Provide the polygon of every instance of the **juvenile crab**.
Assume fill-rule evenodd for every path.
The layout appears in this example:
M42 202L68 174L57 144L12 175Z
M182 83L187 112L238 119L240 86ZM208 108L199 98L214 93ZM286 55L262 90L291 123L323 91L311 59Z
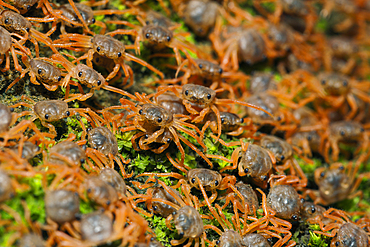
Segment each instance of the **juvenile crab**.
M254 64L263 60L266 58L273 58L277 56L277 53L272 48L269 42L263 33L262 33L257 29L253 27L237 27L229 26L226 28L222 29L221 20L217 20L215 30L210 36L212 42L217 53L221 60L221 67L225 69L227 68L231 71L237 71L239 67L239 63L243 61L249 64Z
M314 128L320 121L318 117L315 112L310 109L306 107L302 107L293 111L293 116L295 120L299 125L298 130L290 131L286 132L286 137L287 137L286 141L291 144L293 148L297 153L301 155L302 153L308 157L312 157L312 152L319 153L320 149L321 141L321 132Z
M251 94L257 94L265 92L271 90L276 90L277 88L277 83L275 79L274 80L274 75L273 73L265 72L255 72L250 79L249 88L249 90Z
M181 56L180 51L188 55L188 51L199 54L199 52L196 47L186 41L185 38L189 33L177 33L173 31L179 26L173 24L170 20L153 11L149 11L148 13L143 13L137 17L140 22L142 26L138 26L126 21L109 21L106 23L120 24L127 25L135 30L130 30L134 33L132 34L136 33L135 46L136 51L140 54L140 41L145 41L152 50L156 52L163 51L166 47L173 49L177 63L180 64L181 62ZM121 33L120 29L112 32L109 34L113 35L117 33ZM151 57L158 56L162 56L162 54L155 54ZM145 22L141 16L143 16L146 20ZM165 57L169 54L164 54Z
M120 169L123 176L126 177L126 173L124 168L123 163L127 164L130 160L126 161L120 153L119 155L117 140L115 136L108 128L104 127L97 127L92 129L87 129L88 135L88 141L91 147L92 148L87 148L86 153L88 157L92 159L99 168L102 169L107 166L111 166L110 169L114 168L115 161L117 163ZM91 164L90 166L92 167L95 165Z
M356 192L356 191L359 186L364 178L370 178L370 173L365 173L361 174L356 178L358 171L360 165L362 161L359 158L354 165L351 161L345 166L340 163L335 163L331 164L329 168L321 167L315 170L315 181L319 188L319 191L307 190L304 195L309 195L313 199L316 204L329 205L342 200L349 198L349 199L362 194L361 190Z
M227 135L236 136L243 134L244 130L248 130L248 135L251 136L257 131L257 129L253 124L252 120L249 118L242 118L235 114L227 112L220 112L221 126L222 130L226 132ZM217 122L217 118L216 114L212 112L207 115L205 119L205 123L202 128L202 133L205 133L206 129L210 127L213 133L217 134L218 130ZM217 140L217 137L211 134L212 137Z
M0 4L2 7L6 7L18 13L24 14L25 13L34 5L39 1L35 0L13 0L4 2L4 1L0 0ZM10 2L14 5L11 5L5 2Z
M264 110L260 110L255 108L245 108L247 116L252 119L253 123L260 126L267 125L276 125L280 124L275 120L278 119L282 120L282 115L279 102L277 98L273 96L268 94L266 91L262 93L256 94L249 97L244 100L249 104L253 105L257 105ZM277 116L276 118L273 116Z
M176 96L174 93L170 92L166 92L157 96L154 100L155 102L166 110L172 113L173 114L177 114L188 115L188 113L185 107L182 103L182 99Z
M145 237L145 233L148 229L148 225L144 218L143 218L129 207L119 202L116 207L109 211L100 212L98 211L82 216L81 222L77 222L80 224L73 224L73 227L68 227L67 232L61 231L54 231L48 239L48 243L52 245L59 243L63 243L69 246L76 246L87 247L100 245L109 242L113 242L117 240L122 241L122 244L132 247L139 241L144 241Z
M27 141L26 140L23 144L19 143L12 147L10 148L14 151L20 151L21 157L24 159L29 160L31 159L39 153L40 153L41 149L40 147L31 142Z
M85 109L72 108L68 108L68 104L64 101L58 100L50 100L35 102L27 96L22 96L22 100L26 100L31 101L33 105L23 102L18 103L12 106L14 108L20 106L24 106L33 110L29 111L24 111L18 114L18 117L29 115L32 116L30 120L31 122L37 119L40 119L42 125L48 128L51 132L51 134L56 135L55 127L50 123L72 115L78 113L88 119L92 121L92 118L87 115L86 113L93 115L95 119L102 119L98 115L89 108ZM85 125L80 119L81 126L86 133Z
M80 200L79 196L75 192L63 189L59 189L61 190L56 190L48 191L45 196L45 208L47 217L56 223L61 224L74 220L80 211L79 206L80 208Z
M257 210L259 207L259 203L258 198L256 193L253 189L249 184L246 184L241 181L240 181L234 185L230 184L229 185L229 189L230 191L226 197L226 201L222 208L222 209L226 208L230 203L237 205L235 207L240 210L245 214L251 215L253 214L255 215Z
M183 17L186 24L193 30L195 34L199 36L204 37L208 34L214 25L216 20L217 15L220 13L221 6L217 3L213 1L203 0L192 0L185 3L179 3L179 1L172 0L171 3L175 9L178 8L179 15Z
M102 75L92 68L83 64L77 64L76 66L72 63L59 54L53 55L54 62L62 64L63 66L68 72L62 84L62 87L68 87L66 91L66 102L72 101L77 99L81 101L84 101L93 96L95 90L98 90L102 88L107 90L113 92L129 97L134 98L132 95L121 89L116 88L108 85L107 81ZM90 88L91 88L89 93L85 94L80 84L76 82L70 81L71 77L79 80L83 84ZM75 85L79 88L80 94L69 95L69 89L70 89L69 85ZM71 99L67 97L72 96Z
M330 247L334 247L339 246L341 247L348 246L355 246L362 247L369 246L370 240L367 233L363 228L369 224L360 222L354 223L344 211L333 208L331 208L323 213L324 217L331 219L333 221L325 225L321 222L319 222L320 227L322 231L313 231L317 234L321 234L329 237L333 237ZM331 231L330 233L326 232Z
M54 33L57 29L57 24L61 23L60 30L62 34L67 34L65 30L66 26L75 28L81 26L84 28L84 32L92 33L91 32L88 27L88 26L93 24L101 27L101 33L105 33L106 27L105 23L95 19L94 16L98 15L121 14L125 14L131 10L119 11L121 10L94 10L89 6L85 4L75 3L71 1L69 2L71 3L62 5L51 11L49 10L49 14L53 17L45 18L45 22L52 22L52 28L46 33L47 37Z
M173 207L162 202L155 201L151 202L149 201L151 200L146 200L147 207L150 209L150 206L154 212L155 213L161 215L161 216L166 218L171 214L173 214L176 210L177 209ZM147 192L147 194L152 194L152 198L155 199L161 199L172 202L173 203L179 206L181 206L180 205L173 196L166 191L163 187L158 186L150 190L150 188ZM181 196L176 190L172 189L174 194L175 192L181 199ZM151 203L152 205L149 204Z
M17 34L17 37L20 38L20 44L24 44L28 39L34 44L37 58L39 55L39 48L38 41L43 43L53 50L54 53L59 53L54 46L52 40L44 34L38 31L33 28L31 22L21 15L15 12L8 10L2 10L0 14L0 26L4 27L6 30L12 34Z
M12 181L7 172L1 169L0 172L0 202L3 202L11 198L15 195L15 192Z
M356 97L366 102L370 102L370 98L365 92L369 90L369 86L367 82L359 82L344 75L339 73L331 72L323 72L318 75L316 83L311 80L307 83L312 84L314 92L328 104L337 109L343 108L344 103L347 102L350 107L350 112L341 113L346 115L346 119L348 120L353 118L357 112L358 108L357 102L355 98ZM320 102L316 101L314 103L320 104ZM316 107L319 109L319 105Z
M366 151L369 146L369 139L368 135L365 130L363 125L357 122L349 120L350 121L341 121L335 122L330 124L329 127L321 137L321 141L320 150L323 150L323 154L328 164L330 160L329 155L330 147L332 150L331 156L333 161L337 161L339 156L340 151L339 147L339 143L351 143L355 142L360 143L358 150L354 153L362 152Z
M327 71L332 71L330 70L338 71L342 73L347 75L352 73L356 65L356 59L360 50L359 46L352 41L344 37L335 37L328 40L324 55L324 65ZM342 64L342 61L346 61L343 66L337 66Z
M5 72L9 70L10 68L10 57L9 52L10 52L13 58L13 60L14 66L17 71L22 71L22 67L20 66L18 61L17 54L20 55L24 56L25 54L29 55L31 54L29 49L23 46L22 44L12 37L12 35L17 37L22 38L22 37L15 33L11 34L4 28L0 25L0 56L1 56L0 60L0 64L2 64L5 58L6 63L4 68L0 70L2 71L0 72ZM19 49L19 51L14 49L17 48Z
M7 144L10 139L17 140L21 139L25 136L23 134L28 128L33 130L35 133L34 137L42 138L43 142L47 143L45 137L50 137L50 134L46 133L42 133L32 121L28 120L23 120L16 125L10 128L23 113L12 113L11 108L5 105L0 104L0 136L2 139L0 143L4 148ZM53 143L52 141L48 143Z
M190 186L185 183L181 185L181 190L185 196L184 200L170 187L166 185L163 181L157 180L155 181L170 195L176 200L179 205L169 201L159 198L146 198L149 200L163 203L168 205L177 210L169 215L166 219L166 226L170 229L172 228L171 224L171 220L173 220L176 228L181 238L180 240L171 240L171 245L175 246L178 245L182 245L186 240L190 240L183 246L190 247L193 242L195 242L195 246L199 246L200 239L203 247L205 246L206 235L204 231L204 227L203 223L202 218L210 218L204 215L200 215L197 210L199 207L199 201L194 197L190 196ZM153 181L153 179L149 177L148 181Z
M306 27L305 34L310 34L313 30L317 16L312 6L309 4L301 0L296 0L292 1L286 0L261 0L254 2L255 8L263 15L268 17L274 24L280 23L280 18L283 12L294 16L298 16L304 19L306 23ZM264 2L275 2L275 10L273 14L267 12L260 4Z
M265 193L261 189L257 188L257 191L262 194L262 203L261 207L263 210L263 217L259 218L251 217L249 216L243 220L252 220L253 222L243 229L242 234L247 242L243 243L247 246L255 246L250 243L251 241L255 242L254 244L260 243L263 247L267 243L259 236L255 235L247 237L247 235L253 232L257 232L266 236L266 235L280 239L273 245L276 247L284 246L285 242L289 246L295 246L296 242L292 240L290 242L289 240L292 236L290 229L292 228L292 224L288 221L284 220L269 204L269 198L267 198ZM287 208L288 212L290 210Z
M220 89L214 90L217 84L212 84L210 88L202 86L191 84L187 84L182 86L160 86L157 93L149 96L150 97L154 97L159 95L165 92L170 91L174 92L177 96L183 99L183 103L185 106L188 112L197 116L191 121L197 123L201 123L208 112L212 111L216 114L217 118L217 130L218 138L221 134L222 126L220 112L216 105L236 104L260 110L272 116L269 112L258 106L240 101L233 99L220 99L216 98L216 93L224 90ZM204 108L199 112L193 108L192 104ZM181 90L181 94L177 90Z
M281 184L274 184L271 189L267 197L267 206L276 212L276 216L283 219L296 221L299 219L302 205L300 197L296 191L293 186Z
M22 58L23 64L25 64L27 68L22 71L21 75L17 78L7 87L6 91L7 91L20 80L29 72L31 84L32 83L36 85L40 85L39 80L43 84L46 89L50 91L55 91L61 83L62 78L62 74L60 70L55 66L50 63L46 62L44 58L33 58L29 59L23 56Z
M162 153L170 144L173 140L181 152L181 164L177 166L176 162L172 162L180 171L187 171L184 167L185 152L179 140L183 142L198 154L213 168L212 164L208 159L201 151L178 132L179 130L195 138L202 147L206 150L206 148L201 139L196 133L200 133L199 129L194 125L184 122L188 118L182 115L178 116L172 114L156 104L151 103L148 99L142 98L142 101L147 102L147 103L137 108L131 102L127 101L126 102L131 105L132 109L135 113L134 119L130 121L132 126L121 128L121 132L131 131L137 129L143 131L138 133L131 139L133 146L136 150L146 150L151 149L149 145L156 142L163 144L158 148L150 150L156 153ZM137 146L136 141L139 137L139 147ZM166 157L170 157L168 153ZM187 129L183 126L189 127Z
M130 85L134 84L133 83L133 78L132 77L133 73L131 68L124 63L124 59L131 60L144 66L148 68L157 74L163 79L164 77L163 73L158 70L148 63L126 52L126 48L124 44L110 35L123 34L135 34L134 30L117 30L117 31L103 35L97 34L94 37L76 34L61 35L59 40L53 42L56 47L66 48L73 50L81 50L81 48L89 49L86 54L78 58L76 61L79 61L85 59L88 66L92 69L92 62L94 53L95 53L113 60L115 62L115 66L113 70L106 78L107 82L108 81L115 77L121 66L126 76L127 77L131 76L131 81ZM77 41L75 42L69 42L71 41Z
M179 182L172 188L176 189L179 188L182 184L189 185L193 188L200 189L200 182L202 186L206 191L210 191L213 193L209 199L210 203L211 202L215 201L217 197L217 190L223 190L236 183L236 177L229 175L224 177L223 178L219 172L204 168L195 168L187 171L186 178L180 174L176 173L161 173L154 175L158 177L173 177L179 179ZM153 176L154 174L148 173L144 173L138 176ZM204 206L201 203L200 206ZM173 161L170 162L173 163Z
M103 206L104 207L108 207L111 205L115 205L118 200L118 195L116 190L109 184L104 181L101 177L97 176L90 176L85 179L85 181L83 187L85 188L87 192L87 196L93 201L99 205Z
M122 197L126 196L127 191L125 182L124 181L122 177L118 172L111 168L103 168L105 169L101 169L99 176L101 179L111 186L118 192L120 197Z
M295 158L293 156L293 149L291 145L284 140L274 136L266 135L261 138L260 142L260 146L271 151L275 157L278 164L275 168L279 173L284 174L285 170L289 169L289 175L298 176L300 179L301 183L294 186L299 187L305 188L307 185L307 178L305 174Z
M228 166L222 169L220 172L227 170L231 170L238 169L239 176L244 176L249 175L253 181L253 182L262 187L266 189L267 185L268 179L272 172L272 168L276 161L275 157L269 150L265 149L260 146L253 144L249 143L245 143L242 141L240 141L241 147L239 147L234 150L230 159L222 156L208 154L207 157L219 159L234 165Z

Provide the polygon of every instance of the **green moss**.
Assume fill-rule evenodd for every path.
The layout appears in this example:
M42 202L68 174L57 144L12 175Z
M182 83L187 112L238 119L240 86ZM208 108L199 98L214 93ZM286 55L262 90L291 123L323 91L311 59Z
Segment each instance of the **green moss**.
M46 216L44 204L44 195L45 193L42 186L42 179L43 179L41 175L36 175L31 178L23 178L18 181L23 186L28 188L17 192L14 197L6 201L5 204L17 212L20 216L22 220L22 225L29 228L30 226L27 224L24 213L24 208L22 204L22 200L26 203L30 213L30 217L33 222L38 222L44 224L46 220ZM16 228L20 226L14 219L13 215L4 210L0 210L0 216L2 220L11 220L13 221L10 225L6 224L0 226L0 246L8 246L8 241L16 231L9 231L11 226Z
M145 219L149 222L149 226L154 232L156 236L156 239L166 246L170 247L171 246L170 241L174 239L179 239L179 237L175 229L170 229L166 226L165 221L166 219L162 217L154 215L153 217L148 217L144 216Z
M180 160L181 156L177 146L172 142L169 148L161 154L156 154L150 151L134 151L131 140L138 131L122 132L116 134L119 150L125 159L132 159L125 167L128 173L134 172L133 181L145 182L148 177L135 177L144 172L160 173L175 172L185 176L183 172L178 171L167 159L166 155L167 151L172 158ZM42 179L39 175L35 177L22 179L21 183L30 187L23 191L19 191L15 197L7 201L6 204L17 211L21 216L25 225L24 210L21 202L25 201L30 209L32 221L45 223L44 196L45 192L42 187ZM321 229L316 225L302 225L294 234L293 238L301 246L309 246L322 247L329 246L330 238L313 232ZM365 178L358 189L363 191L364 200L360 201L359 197L339 202L332 206L351 212L357 211L370 212L370 182ZM157 239L169 247L171 239L180 239L174 227L170 229L166 226L164 217L154 215L153 217L145 217L155 234ZM141 53L138 57L148 62L163 72L167 78L174 78L175 70L166 65L176 65L176 58L164 58L160 57L150 58L155 53L144 45L146 44L141 44ZM58 133L57 142L66 139L69 133L75 133L79 141L82 135L82 129L78 120L80 116L76 115L54 123ZM131 62L126 62L134 70L135 78L135 89L144 91L142 85L156 81L158 77L148 69L138 64ZM226 147L211 137L211 131L207 130L203 141L207 148L206 154L218 155L230 158L236 147ZM177 14L173 13L169 18L181 25L174 33L187 32L191 34L185 38L188 43L199 45L210 45L210 42L196 37ZM185 152L184 164L192 168L208 166L194 151L185 144L181 142ZM312 184L313 182L313 174L316 169L324 165L320 159L313 159L314 164L308 164L299 157L295 157ZM102 16L94 16L97 21L114 20L125 20L135 25L141 26L135 15L127 13L123 15ZM262 62L252 66L242 63L240 67L242 71L248 74L253 70L266 71L274 71L268 62ZM9 233L4 226L0 226L0 246L7 246L7 241L15 231ZM83 215L96 210L96 205L89 201L81 201L80 210ZM147 0L144 7L167 15L158 2ZM327 20L321 18L317 24L316 29L320 32L327 32L331 28ZM120 0L109 1L109 8L122 10L127 8ZM257 14L251 1L244 1L240 6L253 15ZM211 159L215 169L219 170L232 164L216 159ZM203 148L198 144L196 140L185 133L178 132L202 152L204 152ZM133 45L133 39L127 35L118 35L115 37L127 45ZM24 78L26 88L18 91L29 95L35 86L29 84L29 78ZM230 204L222 212L230 223L234 213ZM10 105L18 101L19 97L12 95L6 97L1 96L3 101ZM120 28L125 29L131 29L123 25L107 24L107 32ZM0 75L3 80L10 80L18 76L18 72L9 71L7 76ZM203 219L205 225L212 225L221 228L219 222L215 219ZM210 240L219 239L218 233L208 229L207 236ZM222 134L220 138L226 142L238 141L238 138ZM177 179L169 178L157 178L169 185L177 184ZM275 9L275 3L265 3L261 5L272 13ZM0 212L1 219L13 220L12 216L3 211ZM203 207L198 210L202 214L210 214L208 207ZM47 133L48 129L42 126L38 119L35 124L43 131ZM36 166L41 163L41 159L36 158L30 162ZM202 199L200 191L192 190L192 194ZM273 76L277 82L281 81L282 76L277 73ZM91 30L97 33L101 31L99 27L92 25ZM353 152L353 147L347 146L340 146L349 152ZM70 107L84 107L77 103L70 103ZM72 55L74 53L64 49L60 51ZM82 122L89 127L88 121L82 117ZM263 212L258 209L258 218L262 217ZM162 52L173 54L170 48ZM79 91L74 86L70 92ZM197 58L196 54L189 52L192 57ZM46 99L37 96L36 101ZM146 210L142 202L138 206ZM164 1L166 6L170 6L169 1ZM65 92L65 88L61 88L62 96ZM136 189L142 194L147 191ZM359 170L366 171L366 167L364 166ZM238 171L228 171L236 175ZM222 197L225 192L218 192ZM225 200L216 202L222 204ZM131 180L127 179L128 185ZM180 54L185 57L184 53Z

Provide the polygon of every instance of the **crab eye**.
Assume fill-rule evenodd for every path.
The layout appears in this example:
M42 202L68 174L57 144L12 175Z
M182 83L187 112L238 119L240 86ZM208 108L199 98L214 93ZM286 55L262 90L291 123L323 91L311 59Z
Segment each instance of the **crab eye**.
M341 136L344 136L345 135L345 131L341 130L343 131L340 131Z
M307 135L307 140L310 141L312 140L312 136L310 134L308 137Z
M240 123L244 123L244 119L242 117L240 120Z
M247 168L245 168L244 172L247 173L249 172L249 169Z
M122 56L122 53L120 52L118 52L117 56L120 57Z
M343 86L347 86L348 85L348 81L346 80L343 81Z
M363 132L365 131L363 127L361 127L360 131Z
M171 141L171 139L169 137L167 140L167 143L170 143Z
M98 80L97 83L98 86L102 85L101 84L101 80Z
M187 89L185 92L186 97L187 96L188 96L189 93Z
M162 118L160 116L157 120L158 123L161 123L162 122Z
M95 49L99 52L100 52L101 48L99 46Z
M221 118L221 123L224 123L225 121L225 119L223 118Z
M221 74L223 73L223 69L221 67L219 70L220 75Z
M150 34L148 33L146 33L146 38L149 38L150 36Z
M42 73L42 69L38 69L38 74L41 74Z
M9 18L6 18L4 21L5 24L8 24L9 22Z
M344 166L341 166L337 169L341 170L344 170Z
M313 205L311 208L311 213L315 213L316 211L316 209Z
M168 42L172 39L171 38L170 36L167 36L167 40Z
M63 78L60 76L56 79L59 81Z
M93 24L96 22L95 18L92 18L91 21L92 25Z
M153 206L153 210L157 211L156 210L159 208L157 206Z
M338 242L337 240L335 243L336 246L339 246L340 244L339 240Z
M324 80L322 80L321 83L323 85L325 85L326 81Z
M148 21L144 22L147 24L145 25L149 25L150 22Z
M92 189L90 188L88 188L87 191L89 193L91 193Z
M217 240L216 242L217 246L220 242L220 240Z
M217 186L219 185L219 181L217 179L215 182L216 187Z
M78 74L79 77L82 77L82 74L84 73L80 72Z
M27 9L28 11L31 7L29 4L27 7Z
M265 181L269 178L265 175L264 175L260 177L262 178L261 179L264 181Z
M191 181L193 183L195 183L195 178L192 178Z
M211 97L211 94L208 94L207 97L207 99L211 99L212 95Z
M202 69L203 67L203 65L202 64L197 65L200 66L198 67Z
M143 112L143 110L141 108L139 111L140 116Z
M82 158L80 161L82 163L86 162L84 161L86 160Z
M68 111L66 111L66 116L70 116L70 112Z
M298 220L298 216L297 215L293 215L292 218L294 220Z
M324 177L325 176L325 172L321 172L320 175L320 177Z
M285 158L285 156L283 155L281 155L281 160L284 160Z
M44 118L47 119L49 118L49 114L45 114Z

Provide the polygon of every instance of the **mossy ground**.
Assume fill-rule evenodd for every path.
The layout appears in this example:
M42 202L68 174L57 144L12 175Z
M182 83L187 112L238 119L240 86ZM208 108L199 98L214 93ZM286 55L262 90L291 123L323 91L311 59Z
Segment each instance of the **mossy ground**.
M125 168L127 173L133 172L134 176L126 181L128 185L132 186L132 181L144 182L145 178L135 178L136 175L146 172L160 173L167 172L178 172L168 160L165 154L155 154L149 151L136 152L132 147L131 139L135 132L117 133L119 152L127 159L132 160ZM52 93L47 91L42 87L31 84L28 75L5 93L6 87L19 76L18 72L12 70L5 73L0 73L0 102L11 105L19 101L22 95L30 96L34 101L62 98L65 93L60 89ZM42 186L41 177L21 179L20 183L24 185L24 189L17 191L16 196L4 203L16 211L22 216L23 224L28 225L24 219L24 210L21 202L25 201L31 213L31 219L36 222L45 223L44 196L45 192ZM318 230L317 226L311 226L303 222L293 227L293 239L297 242L297 246L315 246L319 247L329 246L330 239L321 235L313 234L313 230ZM358 207L359 197L337 203L331 206L351 212L356 211L370 211L370 180L362 181L359 189L363 191L363 198L361 202L367 206L363 208ZM178 235L174 229L168 229L165 224L165 219L158 216L145 217L156 236L163 244L170 246L170 239L179 239ZM142 86L157 79L150 70L132 62L128 62L135 74L135 85L127 90L131 92L151 92L152 89ZM85 107L89 105L95 107L105 107L113 105L119 105L119 96L103 90L95 92L94 97L85 103L69 103L70 107ZM75 116L58 121L54 124L58 133L57 141L63 140L72 132L76 133L78 140L83 132ZM165 66L165 64L174 64L174 58L164 58L148 59L152 52L142 44L140 57L165 73L166 78L173 78L175 71ZM208 147L207 153L221 155L229 158L234 149L225 147L210 137L208 132L203 143ZM301 166L309 180L309 187L313 189L317 188L313 180L313 173L316 168L325 165L320 157L314 159L314 165L309 165L297 157ZM193 168L198 167L207 167L206 163L193 151L185 146L185 164ZM241 70L247 73L257 70L276 71L276 69L263 62L252 67L245 64L241 64ZM14 232L6 232L4 228L0 226L0 246L7 246L7 242ZM81 200L81 213L88 213L98 208L91 202ZM177 31L188 32L189 30L178 15L173 14L169 17L174 21L183 24ZM192 34L188 37L188 41L200 45L209 45L209 41L197 38ZM165 14L156 1L146 1L146 7ZM174 143L165 151L170 153L173 158L180 158L180 153ZM0 211L1 219L13 221L16 230L18 224L11 215L4 211ZM326 31L330 29L330 25L324 20L320 20L317 26L318 30ZM118 0L109 2L110 8L125 9L124 5ZM241 5L246 11L255 14L252 4L247 1ZM42 156L38 155L31 161L32 165L37 166L42 164ZM226 162L214 160L215 169L220 169L228 165ZM210 229L206 234L210 240L217 239L218 235ZM123 18L135 24L139 24L135 17L128 14ZM176 179L168 178L160 178L169 185L176 183ZM227 142L238 140L224 134L220 137ZM117 36L127 43L133 43L132 39L128 36ZM183 133L181 133L201 150L200 145L192 138ZM211 224L219 227L219 222L204 219L204 224ZM116 19L117 16L102 17L97 16L96 20ZM227 219L231 219L231 210L227 208L224 212ZM45 56L50 52L41 46L41 55ZM36 123L42 131L47 131L37 119ZM192 190L195 195L201 197L200 191ZM108 30L114 30L117 25L109 25ZM230 171L229 173L236 176L240 179L236 171ZM38 10L34 10L29 13L31 17ZM208 209L202 208L206 214ZM99 32L93 26L92 30ZM115 86L119 87L120 80ZM144 205L138 204L146 210ZM169 6L169 1L164 2ZM103 69L99 72L106 73ZM48 176L48 180L53 179Z

